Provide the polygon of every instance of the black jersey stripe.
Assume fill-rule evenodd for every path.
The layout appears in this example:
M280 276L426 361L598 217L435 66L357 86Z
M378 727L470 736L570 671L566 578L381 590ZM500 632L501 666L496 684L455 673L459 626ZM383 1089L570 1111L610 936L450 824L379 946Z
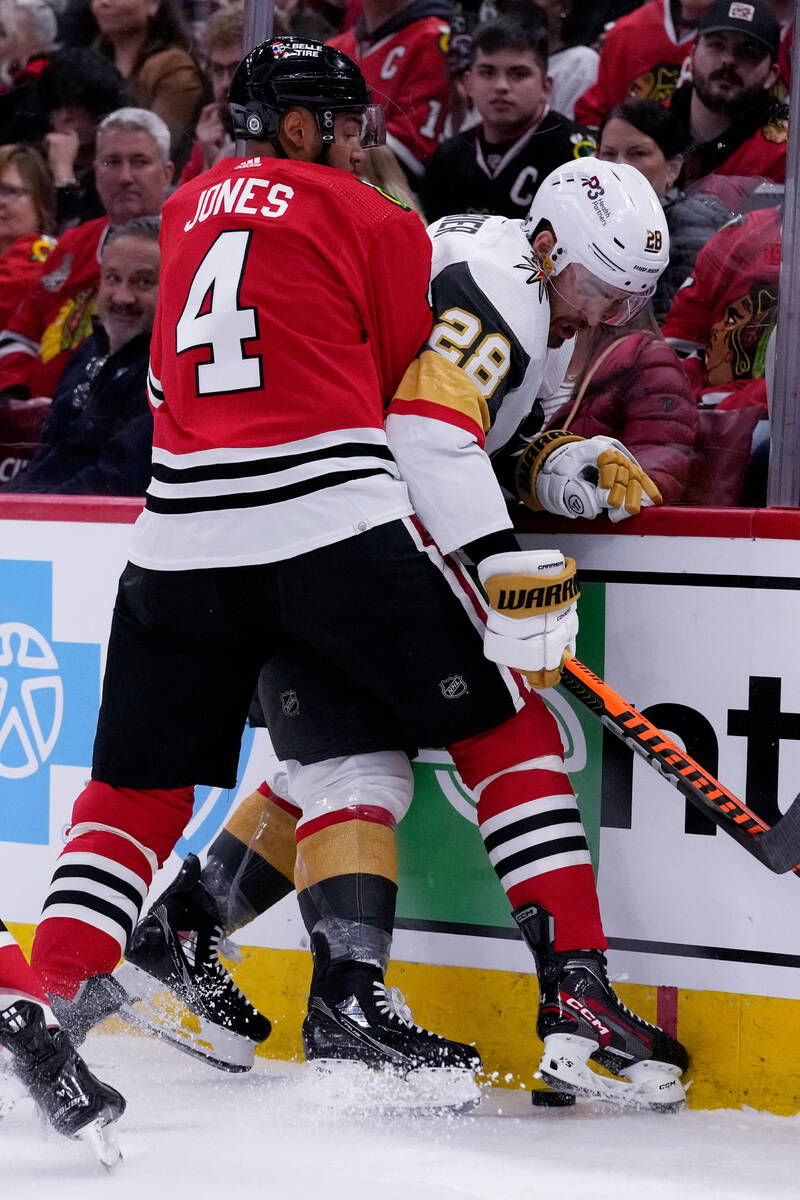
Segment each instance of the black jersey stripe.
M550 810L524 818L495 831L483 838L487 853L519 836L551 826L579 823L580 817L577 808L561 808Z
M64 890L51 892L47 897L43 905L43 914L50 906L61 905L69 906L79 909L85 909L99 914L108 918L123 929L127 938L133 933L134 921L123 910L95 895L81 891ZM88 919L82 918L78 915L75 919L84 919L87 924L91 923Z
M393 457L387 445L360 443L344 443L338 445L321 448L303 453L277 456L249 461L223 462L183 468L167 466L161 463L153 463L152 477L160 482L177 484L207 481L217 479L245 478L276 473L326 459L359 457L372 458L393 461Z
M494 863L494 869L500 878L518 868L530 865L535 862L568 852L575 851L588 851L586 840L584 836L575 836L554 839L545 843L530 846Z
M56 869L53 875L53 880L60 879L87 879L114 890L136 905L137 909L141 910L143 903L142 894L134 886L108 871L92 866L79 863L65 863Z
M382 468L332 472L288 485L258 492L237 492L233 494L168 498L147 494L146 508L155 513L176 515L212 511L218 511L267 506L298 498L355 480L377 475L386 475L393 479L391 473Z

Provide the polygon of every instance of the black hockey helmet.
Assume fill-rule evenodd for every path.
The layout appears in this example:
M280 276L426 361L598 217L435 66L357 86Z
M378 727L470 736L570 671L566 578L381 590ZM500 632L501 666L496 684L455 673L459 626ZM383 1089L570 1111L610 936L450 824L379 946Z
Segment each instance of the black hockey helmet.
M319 41L288 36L264 42L250 51L237 68L230 85L229 100L234 137L244 139L275 140L282 116L293 107L301 106L309 109L315 116L323 143L334 142L334 118L336 110L362 114L362 146L382 145L385 140L385 127L381 106L372 104L365 79L355 62L343 53Z

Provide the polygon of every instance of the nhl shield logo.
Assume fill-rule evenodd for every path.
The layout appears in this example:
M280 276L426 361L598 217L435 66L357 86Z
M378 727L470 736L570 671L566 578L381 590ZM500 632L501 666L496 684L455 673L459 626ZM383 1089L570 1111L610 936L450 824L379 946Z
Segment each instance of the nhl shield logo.
M281 698L282 711L288 718L299 714L300 706L298 696L294 690L289 690L281 693Z
M457 699L467 694L468 690L466 683L461 675L455 675L440 681L440 688L445 699Z

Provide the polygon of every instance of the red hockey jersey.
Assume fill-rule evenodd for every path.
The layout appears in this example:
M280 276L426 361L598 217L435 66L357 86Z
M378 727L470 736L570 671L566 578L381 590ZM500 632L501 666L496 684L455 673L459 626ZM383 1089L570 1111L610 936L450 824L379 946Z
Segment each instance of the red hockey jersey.
M429 331L431 320L427 294L432 247L417 215L346 172L311 163L253 158L227 159L175 192L164 207L161 231L162 261L159 297L151 345L149 392L154 412L153 477L131 547L131 561L161 570L263 563L303 553L411 512L407 494L388 449L383 426L385 404Z
M36 285L45 271L47 261L56 244L55 239L43 234L35 234L21 237L15 240L5 253L0 256L0 329L5 328L18 305Z
M108 226L108 218L100 218L64 232L47 262L45 272L9 318L0 337L0 390L10 386L25 387L31 396L52 396L67 360L76 347L91 333L99 278L99 255L102 238Z
M420 176L442 136L450 102L445 56L449 37L449 24L445 16L448 8L437 0L419 0L369 36L359 24L329 42L357 62L372 92L373 102L384 104L387 126L387 140L407 170L414 176Z
M605 115L613 106L630 97L649 98L662 102L668 100L679 80L682 65L690 53L694 36L692 31L678 35L673 22L669 0L651 0L640 8L619 19L607 33L601 54L597 81L575 103L575 120L591 128L597 128Z

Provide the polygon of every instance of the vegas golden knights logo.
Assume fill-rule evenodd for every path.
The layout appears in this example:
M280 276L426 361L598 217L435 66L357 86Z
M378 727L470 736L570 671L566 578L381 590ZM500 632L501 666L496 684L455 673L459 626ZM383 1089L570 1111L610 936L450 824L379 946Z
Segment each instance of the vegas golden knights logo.
M660 230L651 230L647 232L646 246L645 248L647 252L654 253L660 252L662 248L662 234Z

